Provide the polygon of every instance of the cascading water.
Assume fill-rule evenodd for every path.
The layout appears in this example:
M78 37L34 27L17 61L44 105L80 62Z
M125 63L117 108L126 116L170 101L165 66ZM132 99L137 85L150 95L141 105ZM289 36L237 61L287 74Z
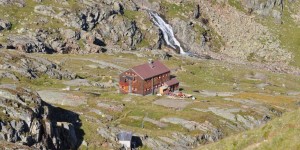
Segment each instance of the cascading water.
M163 36L166 43L171 47L175 49L177 49L176 46L179 47L180 51L180 54L186 54L186 53L181 46L179 42L176 38L173 32L173 31L172 27L163 20L157 13L152 11L148 11L149 15L150 15L151 19L154 23L157 27L158 26L163 33Z

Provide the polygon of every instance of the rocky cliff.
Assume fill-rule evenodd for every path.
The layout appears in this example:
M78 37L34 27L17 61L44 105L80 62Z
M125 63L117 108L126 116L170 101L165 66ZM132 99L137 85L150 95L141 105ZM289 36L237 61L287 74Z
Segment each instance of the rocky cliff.
M216 52L226 56L237 58L244 61L275 62L279 62L288 63L292 61L293 55L289 49L283 47L278 35L271 31L269 27L261 24L262 20L269 20L273 18L275 24L289 23L284 20L284 18L293 18L292 21L296 23L299 16L297 9L300 3L293 1L289 1L285 4L282 0L254 1L243 1L235 0L211 2L194 0L182 1L155 0L131 1L127 0L117 1L96 0L66 1L49 1L45 0L31 1L18 0L14 1L1 0L0 3L1 11L6 11L6 7L13 8L6 15L0 16L0 33L1 31L0 43L4 47L30 53L34 52L49 53L73 53L77 54L96 53L135 50L167 49L162 45L164 42L160 30L151 22L146 10L151 10L160 13L173 27L176 36L180 41L186 51L190 51L201 54L210 54ZM284 16L284 12L288 12L288 16Z
M42 149L76 149L80 138L76 135L76 131L77 125L68 119L74 117L73 121L79 121L77 115L73 113L67 111L63 111L50 105L46 103L41 99L37 93L30 90L12 85L0 85L0 107L1 111L0 132L0 137L1 141L5 141L14 143L18 143L22 145L26 145L33 148ZM62 116L66 117L68 115L69 118L63 118Z

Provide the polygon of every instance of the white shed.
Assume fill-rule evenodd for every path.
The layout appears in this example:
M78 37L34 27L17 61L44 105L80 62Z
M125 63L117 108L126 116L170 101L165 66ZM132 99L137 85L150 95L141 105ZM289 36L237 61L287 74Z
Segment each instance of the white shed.
M117 136L119 143L123 145L126 150L130 150L131 148L132 133L130 132L120 132Z

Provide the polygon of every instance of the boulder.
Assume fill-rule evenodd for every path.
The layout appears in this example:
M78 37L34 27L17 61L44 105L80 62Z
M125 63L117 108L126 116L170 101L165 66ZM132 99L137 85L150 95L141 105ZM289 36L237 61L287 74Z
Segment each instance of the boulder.
M113 6L114 11L119 14L123 14L122 15L124 14L124 9L122 5L118 2L115 2Z
M47 50L45 44L34 37L26 35L10 35L7 39L7 43L8 47L10 47L14 48L19 51L27 53L33 53L38 52L43 53L47 53Z
M274 20L275 18L275 23L280 24L282 23L281 17L282 19L282 13L281 12L277 10L273 10L272 13Z
M0 19L0 32L3 30L10 30L12 26L12 25L9 21Z
M63 35L63 37L67 40L79 40L80 38L80 32L71 30L72 29L65 29L65 30L61 28L60 31L61 35Z
M200 7L198 3L196 7L194 10L193 16L196 20L197 19L200 17Z
M43 15L54 17L55 16L55 12L51 6L40 5L36 5L38 6L35 6L34 11L36 13Z

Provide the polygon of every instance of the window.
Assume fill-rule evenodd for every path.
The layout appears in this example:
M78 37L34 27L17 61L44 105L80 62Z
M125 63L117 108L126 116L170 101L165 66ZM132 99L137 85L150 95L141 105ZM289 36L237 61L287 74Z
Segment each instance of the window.
M133 91L137 91L137 88L133 87Z

